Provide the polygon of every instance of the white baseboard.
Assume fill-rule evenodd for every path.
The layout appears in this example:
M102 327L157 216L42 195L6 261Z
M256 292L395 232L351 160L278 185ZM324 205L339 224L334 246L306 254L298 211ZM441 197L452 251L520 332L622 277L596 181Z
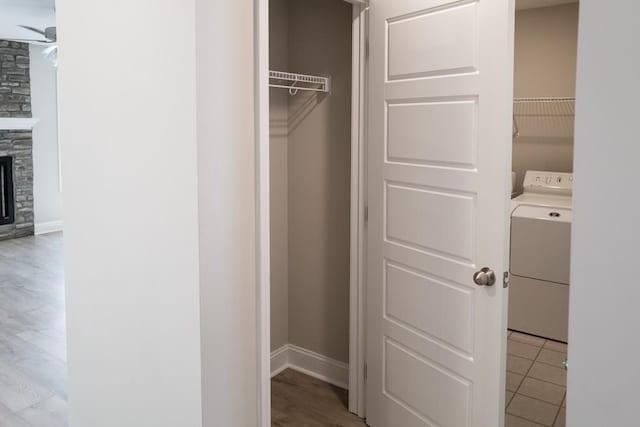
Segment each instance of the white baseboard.
M34 226L34 235L40 235L45 234L62 231L63 229L63 221L61 220L59 221L54 221L43 223L36 223Z
M306 349L290 344L288 344L271 353L271 372L272 378L286 369L292 369L339 387L348 389L349 377L349 368L348 364L330 358Z
M289 345L285 345L277 350L271 353L271 376L272 378L285 370L289 367L288 357Z

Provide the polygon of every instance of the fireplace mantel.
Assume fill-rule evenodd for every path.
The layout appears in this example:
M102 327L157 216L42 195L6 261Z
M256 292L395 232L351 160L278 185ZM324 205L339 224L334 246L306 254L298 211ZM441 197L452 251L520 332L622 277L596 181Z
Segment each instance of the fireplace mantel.
M19 130L32 130L38 121L38 118L0 118L0 131Z

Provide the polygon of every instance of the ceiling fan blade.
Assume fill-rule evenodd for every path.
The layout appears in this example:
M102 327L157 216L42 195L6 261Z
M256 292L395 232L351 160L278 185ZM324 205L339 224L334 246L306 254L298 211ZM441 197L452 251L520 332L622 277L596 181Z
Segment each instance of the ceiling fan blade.
M20 27L37 33L45 37L46 38L47 36L45 32L41 30L30 26L22 25L17 25Z
M55 43L55 42L49 40L45 40L25 39L11 39L8 41L12 41L22 43L34 44L38 45L49 46Z

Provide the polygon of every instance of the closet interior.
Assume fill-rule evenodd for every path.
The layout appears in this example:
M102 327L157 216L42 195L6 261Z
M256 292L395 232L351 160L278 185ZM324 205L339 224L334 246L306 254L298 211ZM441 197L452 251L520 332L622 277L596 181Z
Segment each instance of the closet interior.
M352 31L352 5L342 0L270 0L270 130L271 340L273 381L290 371L298 371L345 389L348 382L349 338L350 234ZM287 417L278 409L274 409L274 416ZM274 405L278 401L274 384Z

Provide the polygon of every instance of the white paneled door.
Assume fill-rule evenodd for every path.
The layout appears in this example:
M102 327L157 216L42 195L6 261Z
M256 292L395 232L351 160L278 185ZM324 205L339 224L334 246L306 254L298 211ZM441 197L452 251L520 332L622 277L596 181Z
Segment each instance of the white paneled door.
M503 422L507 289L503 289L503 273L508 270L507 250L510 171L514 3L509 0L448 1L426 0L370 0L369 185L369 238L367 300L367 417L371 427L499 427ZM487 266L497 278L493 287L486 284L491 273L474 275Z

